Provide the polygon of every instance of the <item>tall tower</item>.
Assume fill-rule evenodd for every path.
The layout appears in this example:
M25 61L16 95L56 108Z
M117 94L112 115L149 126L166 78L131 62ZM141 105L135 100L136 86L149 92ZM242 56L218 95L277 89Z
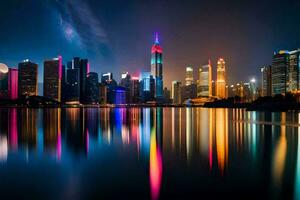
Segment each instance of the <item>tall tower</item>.
M217 74L216 91L216 96L220 98L226 98L226 73L225 62L223 58L221 58L218 60L217 67Z
M163 51L161 47L160 46L158 35L156 32L155 42L153 46L152 45L151 54L152 54L151 59L151 74L155 80L155 98L162 98L163 96L163 62L162 53Z
M32 62L27 59L20 63L19 62L18 69L18 95L19 97L26 96L34 96L38 95L38 65Z
M191 67L187 67L186 70L186 74L185 83L186 81L185 85L188 86L194 83L194 81L193 68Z
M198 90L198 96L205 96L209 97L212 96L212 73L210 61L209 59L209 63L206 65L200 67L199 69L199 73Z

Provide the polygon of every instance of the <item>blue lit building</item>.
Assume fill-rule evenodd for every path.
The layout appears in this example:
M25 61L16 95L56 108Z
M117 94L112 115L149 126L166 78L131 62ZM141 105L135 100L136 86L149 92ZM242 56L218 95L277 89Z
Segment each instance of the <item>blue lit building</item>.
M155 99L155 80L151 74L150 72L143 72L141 73L140 82L140 97L142 102L154 101Z
M154 45L152 46L151 53L151 74L153 77L155 81L155 97L158 101L162 99L163 99L163 59L162 55L163 51L160 45L158 37L158 34L156 34L156 37Z

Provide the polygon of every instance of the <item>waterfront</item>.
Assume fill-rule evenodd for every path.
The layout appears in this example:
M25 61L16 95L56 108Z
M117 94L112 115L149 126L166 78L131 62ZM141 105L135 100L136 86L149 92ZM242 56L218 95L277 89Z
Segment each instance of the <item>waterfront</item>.
M185 199L227 197L238 199L282 199L300 199L300 191L300 115L296 112L281 113L247 112L241 109L177 108L110 108L20 109L0 109L0 191L1 199L73 199L93 198L116 199L163 199L174 198Z

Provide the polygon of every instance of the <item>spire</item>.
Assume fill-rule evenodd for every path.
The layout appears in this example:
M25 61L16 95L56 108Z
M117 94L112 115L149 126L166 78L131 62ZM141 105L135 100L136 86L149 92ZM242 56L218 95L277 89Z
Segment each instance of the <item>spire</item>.
M159 37L157 31L155 34L155 44L159 44Z

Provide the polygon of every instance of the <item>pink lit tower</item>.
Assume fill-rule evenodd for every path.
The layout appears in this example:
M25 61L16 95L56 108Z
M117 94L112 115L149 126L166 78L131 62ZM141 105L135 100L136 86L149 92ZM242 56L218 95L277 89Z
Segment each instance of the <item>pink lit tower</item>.
M8 81L8 95L9 99L14 100L18 98L18 69L14 68L9 68Z

